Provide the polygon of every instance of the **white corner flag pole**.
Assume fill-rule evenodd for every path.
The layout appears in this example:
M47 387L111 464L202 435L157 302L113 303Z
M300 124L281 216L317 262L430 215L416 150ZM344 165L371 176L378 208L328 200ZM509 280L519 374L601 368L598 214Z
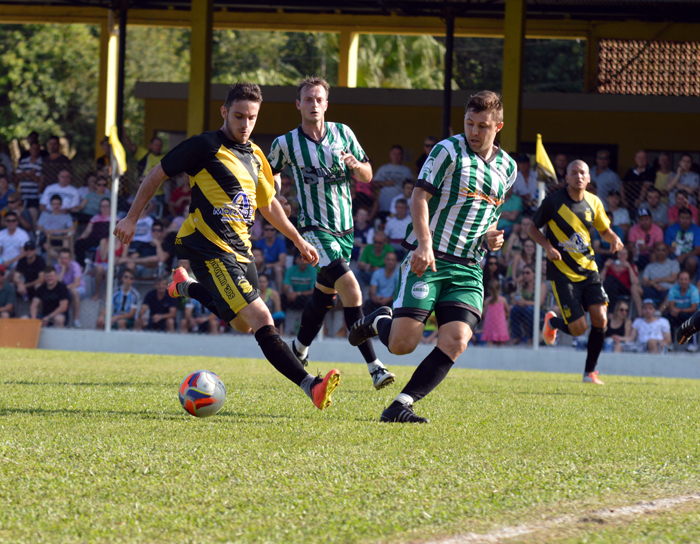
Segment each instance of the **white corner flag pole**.
M539 324L541 292L542 276L542 269L543 247L536 243L535 283L535 289L533 315L533 350L539 350L539 339L540 335ZM545 182L540 180L538 183L538 207L541 206L545 196Z
M111 329L111 321L113 310L113 293L115 262L115 244L116 238L113 233L116 226L117 210L117 204L119 189L119 174L113 149L110 149L110 164L112 168L112 182L110 206L110 223L108 239L108 262L106 286L105 331L110 333Z

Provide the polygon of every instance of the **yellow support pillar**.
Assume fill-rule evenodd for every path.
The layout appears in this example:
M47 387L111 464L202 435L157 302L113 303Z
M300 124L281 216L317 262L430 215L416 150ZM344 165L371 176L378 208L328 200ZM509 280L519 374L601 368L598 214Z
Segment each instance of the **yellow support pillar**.
M357 71L358 57L359 33L346 30L340 31L340 49L339 64L338 83L340 87L346 87L355 88L357 85Z
M116 123L117 76L118 66L118 38L114 23L114 16L113 11L109 11L108 20L101 23L100 44L100 66L96 131L95 157L97 158L103 154L100 144L105 135L108 135L110 127Z
M520 143L520 132L522 112L522 88L524 61L524 48L526 13L526 0L506 0L504 27L504 42L502 88L502 99L504 107L504 126L500 133L500 142L503 149L508 152L518 152Z
M190 72L187 119L187 133L188 137L199 134L208 129L210 92L211 74L212 29L213 13L213 0L192 0L191 11L191 31Z

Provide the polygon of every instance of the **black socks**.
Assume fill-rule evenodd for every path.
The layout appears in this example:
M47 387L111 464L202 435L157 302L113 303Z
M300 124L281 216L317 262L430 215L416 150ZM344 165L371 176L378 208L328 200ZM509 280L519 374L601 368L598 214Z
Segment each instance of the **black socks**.
M334 307L336 299L336 294L326 294L317 288L314 288L311 301L306 306L303 311L300 325L297 337L299 343L306 347L310 346L314 339L322 328L325 317L330 310Z
M381 318L377 323L378 339L388 348L389 346L389 341L393 319L389 318Z
M255 333L255 337L263 353L270 363L283 375L297 385L301 385L302 382L309 374L293 354L289 345L282 340L276 328L272 325L267 325L262 327Z
M606 328L591 327L588 340L587 349L587 357L585 365L585 373L588 374L594 371L598 361L599 356L602 350L604 345Z
M447 375L454 363L454 361L449 357L439 348L435 347L417 368L397 399L400 403L403 395L409 396L412 400L408 403L416 402L424 397L439 385ZM390 323L392 320L385 320Z
M347 329L350 330L353 324L364 317L361 305L356 307L344 307L344 316ZM373 363L377 358L371 339L360 344L358 348L364 358L366 363Z
M549 325L553 328L557 329L567 334L571 335L568 326L561 317L552 317L549 322Z

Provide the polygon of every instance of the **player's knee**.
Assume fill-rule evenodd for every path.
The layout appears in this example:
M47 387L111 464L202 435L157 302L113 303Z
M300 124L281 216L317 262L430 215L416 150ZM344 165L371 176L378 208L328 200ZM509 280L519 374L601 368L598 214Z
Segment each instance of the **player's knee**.
M249 333L251 330L251 326L243 319L239 316L235 317L230 323L233 329L238 332L245 333Z
M443 335L443 337L438 336L438 342L437 346L448 356L454 360L467 349L468 343L468 338L456 337L448 335L447 336Z
M569 325L569 330L572 336L579 336L583 335L587 331L588 327L587 323L585 319L581 319L575 321Z
M390 338L388 347L392 354L399 355L404 355L412 353L416 348L420 342L420 337L414 338L408 335L392 335Z

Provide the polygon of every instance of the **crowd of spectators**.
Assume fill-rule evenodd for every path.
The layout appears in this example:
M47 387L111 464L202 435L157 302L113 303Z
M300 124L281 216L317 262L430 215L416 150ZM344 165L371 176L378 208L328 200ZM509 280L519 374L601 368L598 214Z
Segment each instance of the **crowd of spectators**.
M589 191L600 197L613 228L625 243L625 248L613 255L607 242L593 231L591 237L599 271L610 300L609 350L662 352L672 346L673 331L700 305L700 230L697 205L700 177L690 154L679 155L675 166L669 153L660 153L652 166L645 151L635 153L632 167L621 177L610 168L611 153L600 149L592 165ZM102 142L103 155L88 172L75 172L73 163L61 150L61 139L51 136L42 147L35 132L27 138L26 149L12 171L0 163L0 316L18 316L18 302L27 302L25 316L39 318L54 326L79 325L81 299L87 296L104 301L111 199L108 139ZM116 243L115 261L119 275L113 297L113 328L220 334L227 326L195 301L170 299L165 289L171 268L177 265L174 248L176 233L189 212L191 189L187 175L181 175L167 181L139 219L133 242L128 246ZM493 346L531 344L534 326L539 326L546 310L559 310L549 282L540 285L540 316L534 316L536 245L527 235L538 197L537 173L528 155L516 155L517 181L506 197L498 227L505 232L506 243L500 251L488 254L483 262L485 299L483 317L474 341ZM402 146L391 146L387 163L377 167L371 184L353 182L351 187L355 235L351 266L363 290L366 313L392 302L405 250L401 245L410 217L410 201L420 169L438 140L433 135L424 139L424 151L411 169L406 163ZM304 308L313 289L316 271L301 261L294 247L258 215L251 233L256 268L259 274L261 296L281 331L290 326L285 317ZM164 155L163 141L153 137L148 147L137 147L125 137L125 144L137 166L140 180ZM560 153L552 158L557 177L547 187L549 193L566 186L565 171L572 158ZM298 210L294 180L283 171L280 188L291 207L293 223ZM126 186L118 194L117 211L122 214L128 210L135 191ZM425 342L436 342L437 330L433 319L426 323ZM134 287L135 282L153 287L144 295ZM104 312L96 318L96 327L104 327Z

